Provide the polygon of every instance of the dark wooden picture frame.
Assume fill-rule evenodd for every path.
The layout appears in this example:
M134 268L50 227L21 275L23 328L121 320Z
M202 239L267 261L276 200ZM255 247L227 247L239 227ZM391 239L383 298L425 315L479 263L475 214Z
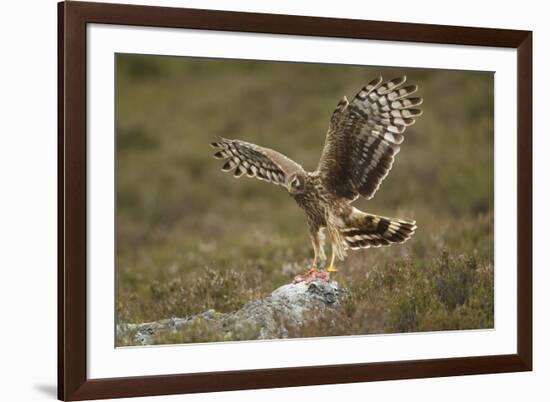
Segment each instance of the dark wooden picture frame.
M64 400L76 400L296 386L491 373L526 371L532 370L532 32L524 31L310 17L96 3L64 2L58 4L58 261L58 398ZM86 370L87 364L86 312L87 226L86 93L86 25L90 23L197 29L381 40L500 47L517 49L517 160L518 166L517 211L517 320L517 354L504 355L303 367L120 378L88 379Z

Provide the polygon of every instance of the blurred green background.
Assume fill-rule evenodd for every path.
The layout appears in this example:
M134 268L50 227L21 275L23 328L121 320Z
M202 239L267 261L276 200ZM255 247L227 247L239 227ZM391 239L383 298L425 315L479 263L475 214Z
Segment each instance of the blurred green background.
M350 297L331 324L312 323L296 330L291 336L314 336L493 327L493 73L195 58L119 54L116 58L117 131L116 140L117 318L119 322L140 322L193 315L212 308L222 313L230 312L288 282L308 268L312 255L303 212L281 187L245 177L237 180L220 170L221 162L213 159L209 144L217 135L245 140L278 150L300 163L305 169L314 170L320 156L329 119L339 99L345 95L350 99L368 82L381 74L386 79L406 74L409 82L418 84L424 113L408 131L395 164L372 201L356 201L355 206L371 213L417 220L419 230L405 245L351 252L335 277L339 284L350 289ZM203 331L199 335L184 333L157 342L218 341L218 335Z

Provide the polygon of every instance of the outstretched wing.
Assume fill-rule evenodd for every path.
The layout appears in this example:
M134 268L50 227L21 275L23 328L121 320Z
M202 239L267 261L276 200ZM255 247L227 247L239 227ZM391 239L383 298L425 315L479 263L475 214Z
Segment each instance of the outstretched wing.
M238 178L245 174L249 177L253 177L280 185L284 185L289 175L298 171L304 171L300 165L284 155L271 149L258 146L254 144L239 140L231 140L220 137L219 141L211 143L212 147L218 151L213 156L218 159L225 159L226 161L222 168L225 172L233 171L233 175Z
M359 195L368 199L372 198L392 167L395 155L399 152L406 128L415 123L415 119L423 113L417 108L422 102L421 98L411 97L418 89L416 85L404 86L407 77L403 76L386 82L380 77L366 85L350 102L344 97L338 104L331 118L322 155L317 169L326 188L338 196L354 201Z

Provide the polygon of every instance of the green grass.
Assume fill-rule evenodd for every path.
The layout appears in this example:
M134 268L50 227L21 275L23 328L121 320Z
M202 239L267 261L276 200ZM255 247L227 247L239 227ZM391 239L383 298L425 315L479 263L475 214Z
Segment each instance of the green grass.
M118 55L117 60L117 319L122 322L141 322L197 314L212 308L223 313L232 311L286 283L309 264L312 254L303 213L281 187L246 178L236 180L219 170L221 161L212 160L209 144L217 135L246 140L279 150L313 171L317 164L330 115L343 94L350 98L367 82L379 75L389 78L403 74L420 86L424 115L406 132L406 138L393 168L373 200L354 203L355 207L382 215L416 219L419 227L414 237L404 245L350 252L336 277L340 285L350 289L350 296L335 313L337 319L313 321L291 331L291 336L315 336L493 327L493 77L491 73L223 60L150 56ZM193 332L158 340L163 343L219 340L219 335L202 327ZM247 339L254 331L247 331L236 338Z

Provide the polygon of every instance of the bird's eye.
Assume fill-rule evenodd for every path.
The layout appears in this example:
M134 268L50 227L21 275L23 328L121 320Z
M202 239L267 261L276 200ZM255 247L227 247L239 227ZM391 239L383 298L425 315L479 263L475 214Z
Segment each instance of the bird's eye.
M291 183L293 187L298 188L300 187L300 183L298 178L296 176L292 181Z

